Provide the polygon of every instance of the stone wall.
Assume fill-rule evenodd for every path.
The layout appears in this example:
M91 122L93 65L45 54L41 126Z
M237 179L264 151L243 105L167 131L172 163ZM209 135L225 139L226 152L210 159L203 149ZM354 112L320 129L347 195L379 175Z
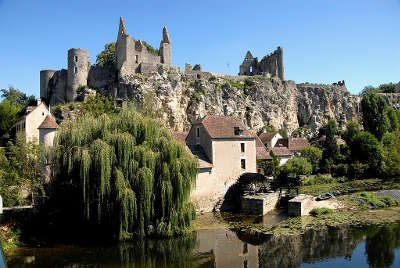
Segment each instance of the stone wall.
M241 209L242 213L252 215L264 215L271 211L275 209L278 203L279 199L279 193L277 192L274 192L270 193L251 195L247 195L243 196L241 205Z

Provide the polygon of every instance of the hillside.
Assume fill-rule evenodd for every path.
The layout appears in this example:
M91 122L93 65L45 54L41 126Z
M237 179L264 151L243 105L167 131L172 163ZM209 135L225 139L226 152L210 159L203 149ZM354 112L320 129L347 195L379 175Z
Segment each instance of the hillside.
M172 128L176 130L188 130L191 122L208 114L218 114L233 115L241 119L252 129L259 130L265 125L269 125L277 129L284 128L290 133L300 127L308 127L314 131L331 117L342 123L359 117L359 109L360 97L351 95L344 85L297 84L293 81L282 81L278 79L259 76L250 77L240 76L215 76L205 72L200 79L191 78L174 70L167 72L131 75L119 78L118 86L114 82L114 90L106 89L111 87L98 88L102 93L110 94L122 99L126 98L135 100L142 105L153 105L160 113L165 122Z

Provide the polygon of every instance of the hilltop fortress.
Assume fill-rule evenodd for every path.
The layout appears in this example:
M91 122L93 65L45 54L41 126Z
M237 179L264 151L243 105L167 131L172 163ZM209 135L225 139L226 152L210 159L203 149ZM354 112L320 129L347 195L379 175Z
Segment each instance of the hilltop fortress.
M115 61L102 64L89 64L89 52L79 48L73 48L68 51L68 68L60 70L41 70L40 75L40 96L48 104L53 105L75 101L78 95L81 101L90 92L89 88L100 94L112 97L118 105L127 100L132 100L138 108L148 106L156 110L163 122L173 130L187 130L193 122L207 115L226 115L238 118L248 127L256 131L267 125L279 129L284 128L290 133L299 128L309 128L315 131L324 123L333 118L343 127L347 121L356 119L359 115L360 97L351 95L348 91L344 81L326 85L305 83L297 84L293 81L284 79L284 67L283 50L280 46L272 53L259 60L248 51L239 69L239 75L235 76L205 72L199 64L186 64L183 70L172 65L172 42L166 26L162 29L160 45L158 49L153 48L144 41L135 39L127 33L124 21L121 17L115 45ZM61 118L63 119L75 116L64 109Z
M72 48L68 50L68 69L56 70L40 70L40 98L53 105L58 103L71 102L75 100L77 96L78 89L82 87L89 86L99 87L112 83L115 79L112 67L116 68L119 77L136 73L145 73L156 72L160 65L167 68L171 67L171 43L168 31L166 27L163 28L162 37L160 44L159 50L154 49L144 41L140 40L136 40L129 35L128 36L123 18L120 19L118 35L115 48L116 60L116 66L110 66L102 67L94 65L90 65L89 58L89 54L86 50L79 48Z
M165 26L162 31L162 39L160 43L159 49L155 49L144 41L135 39L128 34L122 17L120 18L118 34L115 47L115 66L105 66L91 65L89 61L89 52L81 48L72 48L68 50L68 68L59 70L40 70L40 97L46 102L51 105L59 103L70 102L75 101L80 88L90 87L98 90L99 89L111 92L114 97L120 96L118 86L119 79L133 74L146 74L159 71L160 68L180 72L180 68L176 68L172 67L172 63L171 40L167 29ZM262 76L276 77L284 81L283 53L283 49L279 47L271 54L264 57L260 62L248 51L243 62L240 66L239 75L243 76L264 75ZM187 77L192 79L209 78L213 75L207 72L203 72L199 64L194 65L186 64L183 74Z

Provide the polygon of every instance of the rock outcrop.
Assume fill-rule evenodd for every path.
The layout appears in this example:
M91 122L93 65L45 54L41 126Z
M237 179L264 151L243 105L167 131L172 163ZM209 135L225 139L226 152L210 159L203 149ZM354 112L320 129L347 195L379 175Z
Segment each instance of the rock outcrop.
M199 79L190 78L174 69L157 73L131 75L119 78L117 92L108 92L118 98L135 100L141 106L151 106L158 112L168 126L176 130L188 130L191 122L208 114L231 115L238 117L249 127L254 130L258 130L267 124L277 129L285 129L290 133L300 127L307 127L315 131L323 124L330 119L336 119L340 124L344 125L346 121L357 119L359 115L360 97L351 95L344 85L297 84L293 81L283 81L279 79L260 76L247 77L241 76L215 76L210 74Z

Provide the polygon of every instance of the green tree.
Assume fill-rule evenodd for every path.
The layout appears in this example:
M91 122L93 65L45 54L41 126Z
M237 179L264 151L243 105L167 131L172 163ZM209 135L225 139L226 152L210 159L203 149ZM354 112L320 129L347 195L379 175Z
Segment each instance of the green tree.
M386 176L392 177L396 177L400 176L400 131L390 133L386 133L382 139L383 153L383 170Z
M319 168L319 165L322 158L322 151L320 148L313 146L311 146L304 149L300 152L301 156L302 157L308 160L308 161L312 166L312 172L314 173L318 172Z
M180 234L189 227L195 211L189 201L190 191L197 175L197 160L187 153L183 146L174 141L169 130L165 128L157 121L144 116L131 109L126 109L117 114L103 114L97 117L87 114L74 120L64 122L60 127L57 134L54 159L55 169L50 195L51 204L56 204L55 209L78 226L85 224L117 239L126 239L136 236Z
M110 42L112 43L108 43L104 46L104 50L100 52L97 56L96 60L96 64L103 67L103 66L108 65L114 65L116 62L116 53L115 42Z
M339 132L338 129L337 125L335 120L329 120L326 124L321 127L319 131L319 136L325 136L325 139L322 145L323 147L322 164L325 169L329 172L330 172L331 168L334 163L335 160L338 156L338 152L339 152L337 144L337 136Z
M26 95L26 94L19 90L11 86L7 89L1 89L2 94L1 96L2 98L11 102L11 104L18 106L25 106L30 104L35 101L35 97L33 95L29 96Z
M384 134L389 130L390 126L390 122L386 112L387 104L384 98L373 91L368 91L363 97L361 103L361 107L363 119L363 126L365 130L371 133L379 140L381 140Z
M397 93L396 84L390 83L386 84L383 84L379 86L377 90L380 92L385 93Z
M379 141L375 137L375 136L368 132L359 132L354 136L352 143L348 145L350 149L351 153L351 157L353 162L359 162L366 165L366 169L369 175L379 175L382 170L382 157L383 159L382 151L382 147Z
M394 108L390 106L388 106L386 110L386 116L388 117L389 123L389 127L388 131L391 132L392 132L396 131L400 129L400 119L399 112Z
M3 141L7 141L10 137L10 130L12 129L18 118L22 108L20 105L16 105L7 99L4 99L0 104L0 136Z
M352 122L348 122L346 126L346 129L342 135L342 137L346 142L347 145L352 144L355 137L361 131L361 127L360 126L357 122L351 121Z
M21 196L21 191L22 187L30 189L32 196L32 203L37 198L42 196L44 194L43 187L43 181L41 175L41 158L42 152L40 146L31 142L26 143L23 135L17 135L16 141L15 143L9 142L8 148L0 150L0 195L2 195L6 206L10 206L21 205L25 203Z
M308 160L302 157L294 157L290 159L284 164L284 165L279 168L278 183L279 181L280 186L286 187L292 187L299 186L301 182L301 175L307 175L311 174L312 169L312 165L308 162Z
M98 94L94 95L96 96L89 96L86 101L82 103L82 112L86 114L91 114L95 116L99 116L105 113L106 114L110 114L116 112L115 107L113 102L111 98L109 97Z

